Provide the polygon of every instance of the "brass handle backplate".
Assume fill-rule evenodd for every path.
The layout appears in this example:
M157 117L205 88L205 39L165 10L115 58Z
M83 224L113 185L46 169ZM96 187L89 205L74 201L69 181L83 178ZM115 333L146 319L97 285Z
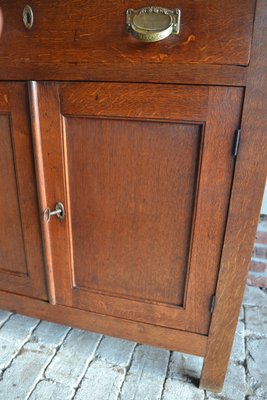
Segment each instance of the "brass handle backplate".
M136 38L142 41L149 42L155 42L164 39L170 35L178 35L180 30L180 26L181 12L179 9L170 10L165 8L159 7L146 7L138 10L128 9L126 12L126 21L127 31L131 34Z

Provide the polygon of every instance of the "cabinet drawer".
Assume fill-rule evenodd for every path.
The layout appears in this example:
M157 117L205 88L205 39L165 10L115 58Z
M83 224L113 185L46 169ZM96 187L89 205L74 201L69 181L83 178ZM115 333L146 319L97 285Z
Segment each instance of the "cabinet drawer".
M65 71L63 65L73 65L73 69L78 68L85 64L92 68L97 66L112 65L116 66L119 75L120 67L140 65L156 65L160 69L162 64L186 64L190 63L232 65L248 65L250 56L250 48L253 24L255 0L222 0L207 1L179 0L157 1L155 5L171 9L179 8L181 12L181 26L179 35L172 35L162 41L153 43L146 43L136 39L126 32L126 12L128 8L139 9L151 4L143 0L112 1L106 0L100 2L95 0L89 1L75 0L46 2L39 0L33 0L29 3L33 10L34 20L32 28L27 30L22 21L22 12L25 5L25 1L17 0L12 1L4 0L0 2L4 18L4 29L1 41L0 52L0 60L1 68L8 68L16 63L16 69L20 66L35 71L45 66L52 71L52 67L61 66L61 71Z

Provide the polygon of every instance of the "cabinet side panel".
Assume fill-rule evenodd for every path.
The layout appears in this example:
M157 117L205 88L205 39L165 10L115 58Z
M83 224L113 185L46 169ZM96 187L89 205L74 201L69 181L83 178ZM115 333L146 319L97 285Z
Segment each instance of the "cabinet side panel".
M235 331L239 314L255 237L266 178L267 164L267 137L266 133L267 123L267 49L266 45L267 27L267 5L265 0L258 0L257 5L251 62L248 73L248 79L241 126L241 138L235 172L223 250L216 296L216 307L212 319L209 335L207 353L203 368L201 380L201 387L215 391L221 391L226 373Z

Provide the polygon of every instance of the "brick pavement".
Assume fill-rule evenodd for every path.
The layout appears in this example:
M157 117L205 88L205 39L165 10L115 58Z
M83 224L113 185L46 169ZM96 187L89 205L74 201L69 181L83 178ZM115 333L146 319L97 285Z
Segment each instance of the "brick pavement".
M198 389L195 385L200 375L202 364L201 358L155 348L79 330L6 312L0 310L0 400L203 400L267 400L267 290L247 286L241 311L230 363L223 393L217 395Z
M261 216L259 221L258 228L255 241L254 246L247 283L252 286L262 287L267 288L267 216Z

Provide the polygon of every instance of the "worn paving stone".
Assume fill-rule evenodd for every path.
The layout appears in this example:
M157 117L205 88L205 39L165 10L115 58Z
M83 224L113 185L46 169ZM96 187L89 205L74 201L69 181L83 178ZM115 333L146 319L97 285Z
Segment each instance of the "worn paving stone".
M204 400L205 396L204 395L204 391L199 389L192 384L193 383L184 382L174 379L173 380L169 378L168 378L166 382L162 398L162 400L176 400L180 399L189 400Z
M258 288L250 286L247 285L246 287L244 296L243 301L243 305L255 306L262 307L266 307L267 309L267 293L266 293L262 290Z
M136 345L136 343L111 337L106 336L102 340L96 353L96 358L108 364L122 367L126 367L129 363L134 349Z
M248 386L246 382L246 377L245 368L241 365L235 364L232 360L228 368L223 391L219 394L214 394L210 392L207 392L208 399L211 400L219 399L222 400L245 400L245 396L248 390Z
M247 359L247 366L249 374L249 381L250 385L253 389L256 395L263 397L267 397L267 355L266 357L267 349L267 338L260 338L256 339L252 338L247 338L246 345L247 343L247 350L248 354Z
M242 305L241 307L239 316L239 320L243 321L244 319L244 308Z
M267 308L263 307L246 307L245 310L246 332L247 336L248 335L267 336Z
M237 327L233 344L232 348L231 355L232 360L242 362L244 362L246 356L245 351L245 326L243 322L239 320Z
M38 383L36 387L32 393L29 398L29 400L71 400L73 397L75 393L74 389L69 387L69 386L49 380L50 381L44 380L43 380L39 382Z
M31 336L32 332L39 322L38 320L20 315L14 314L10 318L4 325L0 330L0 370L6 368L24 344Z
M123 385L121 391L120 400L160 400L167 371L169 358L169 353L168 351L153 347L140 345L135 350L133 357L132 363L128 371Z
M131 359L136 343L109 337L104 337L99 346L96 352L96 358L90 365L81 383L75 399L81 400L90 398L90 400L103 400L107 399L112 400L112 399L117 400L120 390L126 374L126 368L130 363Z
M0 394L3 399L9 399L10 393L14 392L14 388L16 388L15 392L14 399L24 400L28 397L38 381L42 378L43 372L51 360L55 353L55 348L62 343L68 331L66 327L59 326L43 321L38 326L28 342L23 346L18 355L14 359L10 367L6 369L0 382Z
M0 310L0 329L2 325L3 327L3 325L8 319L12 313L4 310Z
M177 379L185 381L194 382L200 378L202 368L203 364L203 358L186 354L174 352L171 355L169 366L169 372L168 376L172 379Z
M28 345L29 348L31 342L32 343L37 343L41 346L46 346L52 348L54 348L60 345L71 328L66 326L48 322L44 321L42 321L36 329L32 335L30 341Z
M66 383L72 387L76 387L79 383L85 372L90 362L93 358L96 350L102 337L101 335L76 329L73 329L70 333L47 369L45 373L45 377L60 383Z
M24 400L28 397L38 381L41 378L45 368L53 356L53 350L39 351L37 348L36 352L27 349L23 349L18 357L15 358L10 368L7 368L0 383L0 399L10 399L10 395L12 392L12 400Z
M90 367L87 372L85 377L82 381L80 388L75 396L75 400L117 400L119 395L122 384L125 377L126 372L124 368L118 367L112 367L99 361L95 361Z

